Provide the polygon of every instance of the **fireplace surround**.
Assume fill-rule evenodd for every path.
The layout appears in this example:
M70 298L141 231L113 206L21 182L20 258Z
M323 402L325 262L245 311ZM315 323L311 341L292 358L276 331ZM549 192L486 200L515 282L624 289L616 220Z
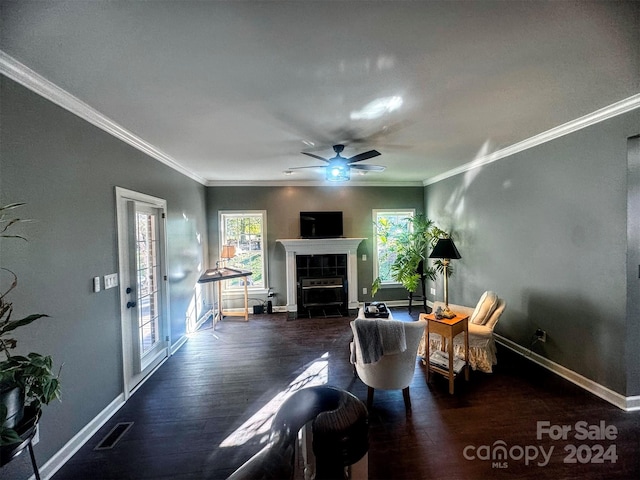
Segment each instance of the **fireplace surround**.
M277 242L281 243L285 249L286 258L287 303L286 308L289 316L295 318L298 312L298 281L296 256L302 255L346 254L346 261L347 307L350 312L356 312L359 306L357 294L358 290L357 257L357 248L365 238L326 238L324 239L278 239Z

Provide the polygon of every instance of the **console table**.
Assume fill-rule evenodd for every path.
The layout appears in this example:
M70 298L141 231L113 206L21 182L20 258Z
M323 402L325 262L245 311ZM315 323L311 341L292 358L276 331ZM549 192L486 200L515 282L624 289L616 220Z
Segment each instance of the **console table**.
M245 277L252 275L252 271L232 268L225 267L221 268L209 269L202 274L197 283L213 283L218 285L218 311L213 318L213 330L215 327L216 323L224 318L224 316L244 316L244 320L248 322L248 283L246 278L244 282L244 308L243 312L230 312L224 313L223 309L222 294L222 287L220 283L222 281L234 278Z
M465 380L469 381L469 365L468 360L469 352L468 321L469 317L466 315L457 315L450 319L445 318L437 319L433 313L429 314L421 314L419 318L427 320L426 335L425 342L427 373L427 381L430 382L432 372L439 373L449 379L449 393L454 394L454 379L462 371L456 372L454 368L454 355L453 340L457 334L463 333L465 341L465 356L463 369L465 376ZM442 338L442 348L446 343L447 347L448 368L445 368L431 361L430 333L440 334Z

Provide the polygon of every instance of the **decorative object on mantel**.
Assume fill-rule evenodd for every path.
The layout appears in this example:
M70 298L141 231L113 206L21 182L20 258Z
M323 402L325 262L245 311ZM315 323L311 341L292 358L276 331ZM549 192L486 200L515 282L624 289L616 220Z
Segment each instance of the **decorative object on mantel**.
M441 317L447 318L451 318L455 317L455 313L450 310L448 304L448 283L450 259L458 259L462 258L451 238L447 237L448 238L439 238L430 255L429 258L433 258L442 259L442 263L444 282L444 299L445 307Z

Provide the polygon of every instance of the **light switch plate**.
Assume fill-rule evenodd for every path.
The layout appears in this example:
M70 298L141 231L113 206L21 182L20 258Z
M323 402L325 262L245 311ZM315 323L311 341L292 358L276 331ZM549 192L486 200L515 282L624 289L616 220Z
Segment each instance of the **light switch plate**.
M119 274L115 273L113 274L105 275L104 278L104 285L105 290L108 289L116 287L119 284L118 279L118 275Z

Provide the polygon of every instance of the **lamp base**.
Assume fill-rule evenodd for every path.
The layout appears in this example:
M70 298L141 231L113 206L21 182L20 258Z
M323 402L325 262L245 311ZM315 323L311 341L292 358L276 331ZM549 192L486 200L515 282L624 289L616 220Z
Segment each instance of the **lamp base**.
M443 318L445 318L450 319L455 317L456 315L455 313L450 310L448 306L446 306L444 310L443 310L441 314Z

